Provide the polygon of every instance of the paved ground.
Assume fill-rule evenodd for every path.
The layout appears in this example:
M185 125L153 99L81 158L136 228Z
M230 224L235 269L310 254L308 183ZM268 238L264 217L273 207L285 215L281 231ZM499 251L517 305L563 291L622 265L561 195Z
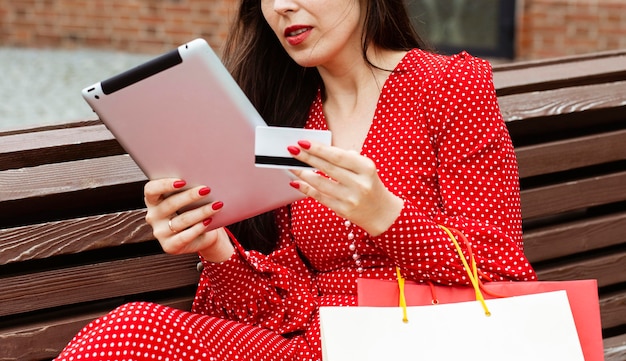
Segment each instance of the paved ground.
M94 118L93 113L82 98L81 92L83 88L136 65L155 56L88 50L52 50L12 48L0 47L0 131L4 130L62 123Z

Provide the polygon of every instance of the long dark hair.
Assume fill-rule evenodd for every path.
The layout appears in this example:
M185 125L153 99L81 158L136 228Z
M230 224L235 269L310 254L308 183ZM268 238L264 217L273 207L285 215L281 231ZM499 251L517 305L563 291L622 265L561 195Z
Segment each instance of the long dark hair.
M310 107L319 89L323 88L322 80L316 68L306 68L300 66L290 58L265 20L261 8L261 0L242 0L223 51L223 60L233 76L267 123L276 126L303 127L307 119ZM364 60L370 63L366 56L367 49L372 44L385 49L396 50L425 49L426 45L413 28L403 0L356 0L361 2L365 12L364 33L362 41L362 52ZM278 239L278 232L274 212L268 212L230 226L229 228L245 248L267 253L273 250Z

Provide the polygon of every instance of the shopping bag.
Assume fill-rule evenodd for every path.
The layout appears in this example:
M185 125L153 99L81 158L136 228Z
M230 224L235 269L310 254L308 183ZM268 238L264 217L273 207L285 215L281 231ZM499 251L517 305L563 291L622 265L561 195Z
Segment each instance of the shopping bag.
M406 285L398 269L398 293L394 295L396 307L324 307L320 309L320 318L323 356L325 361L352 359L376 360L384 359L431 360L456 360L461 358L487 360L550 360L557 359L585 361L566 291L545 292L526 295L485 299L484 290L478 276L479 272L468 241L460 234L468 251L469 265L453 233L447 227L439 226L449 235L455 246L472 285L470 301L443 304L433 297L435 287L431 291L430 303L438 303L430 306L407 306ZM377 294L384 292L378 289Z
M403 322L403 311L401 307L320 307L320 315L323 361L433 360L442 361L472 360L491 361L552 361L557 360L584 361L574 322L565 291L552 292L488 300L485 301L491 316L486 315L478 301L474 301L424 306L410 306L406 308L408 322Z
M462 259L471 281L474 277L477 286L483 291L480 296L489 299L524 295L561 290L566 290L580 341L586 361L604 361L604 352L599 303L596 280L552 281L522 282L489 282L484 284L479 281L477 276L478 272L474 262L471 245L462 233L457 230L440 226L449 235ZM358 295L359 305L368 306L390 306L397 305L400 297L407 305L417 305L438 304L473 300L477 294L474 287L461 287L439 286L432 284L421 284L405 282L399 274L399 282L367 279L360 279L358 285ZM467 264L455 235L463 242L472 265ZM398 286L398 282L402 283L402 296Z
M562 290L566 291L585 359L587 361L604 361L604 349L602 336L601 319L596 280L574 280L572 281L544 281L522 282L487 282L482 286L488 291L483 293L486 298L517 296ZM404 286L404 292L407 305L411 306L452 303L473 300L475 295L474 289L470 287L454 286L444 286L428 284L420 284L407 281ZM399 290L397 281L369 279L358 279L358 306L398 306Z
M566 292L583 352L586 361L604 361L604 352L601 325L601 320L596 280L576 280L572 281L545 281L523 282L488 282L482 286L488 291L483 293L486 299L534 294L561 290ZM406 281L404 291L407 306L411 306L453 303L474 300L475 294L474 289L470 287L421 284ZM358 279L358 306L398 306L399 290L397 281L369 279Z

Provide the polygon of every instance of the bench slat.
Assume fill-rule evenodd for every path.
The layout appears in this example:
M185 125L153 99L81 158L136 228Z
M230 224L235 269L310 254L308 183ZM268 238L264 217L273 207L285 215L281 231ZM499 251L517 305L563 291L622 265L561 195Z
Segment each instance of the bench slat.
M0 182L4 185L0 190L0 202L15 201L22 199L48 196L52 194L64 193L130 183L146 181L145 175L128 155L118 155L109 157L97 158L60 163L48 164L35 167L4 171L0 172Z
M85 251L153 240L152 229L145 221L145 210L131 210L117 213L78 218L55 222L4 229L0 229L0 265L36 259L44 259L54 256L77 253Z
M546 174L617 161L626 160L626 129L617 131L553 142L515 148L519 166L521 178Z
M626 171L619 172L547 186L522 190L521 195L522 214L524 219L534 218L535 217L553 215L565 212L594 206L622 201L626 200Z
M101 124L87 126L45 130L0 136L0 170L21 168L53 163L121 154L125 153L111 133Z
M622 325L626 319L626 302L626 291L620 292L602 296L600 299L600 307L602 311L602 324L603 328L610 328Z
M551 66L558 64L574 63L584 61L593 61L598 59L615 58L620 58L626 55L626 50L622 49L615 50L612 50L565 56L551 58L519 61L504 63L498 63L493 66L495 72L508 72L525 69L532 69L538 67ZM580 69L581 71L585 71L585 69Z
M563 115L601 109L614 108L619 109L626 106L626 99L622 96L626 91L626 81L598 84L545 91L533 93L525 93L499 97L498 100L504 120L508 123L522 121L529 119ZM544 120L550 123L550 118Z
M532 264L542 261L578 254L583 252L623 244L626 231L626 212L607 215L599 217L545 227L524 232L525 253Z
M96 125L77 127L45 130L6 135L1 135L2 141L0 144L0 155L10 154L28 151L47 149L55 149L75 144L81 144L115 139L103 124Z
M540 280L566 280L589 279L597 279L599 288L618 284L626 282L626 272L624 272L624 265L626 265L626 251L622 250L614 253L560 264L537 268L537 273Z
M605 361L622 361L626 360L626 334L613 337L604 340L605 354Z
M196 267L199 258L195 255L174 256L163 254L131 258L107 262L84 265L3 278L0 290L0 316L15 314L70 304L104 299L122 296L176 288L197 284L199 274ZM72 292L68 293L69 288Z
M603 82L617 81L626 79L626 53L622 52L617 54L613 53L598 57L561 59L552 63L533 64L512 66L494 67L494 82L498 95L505 95L517 93L528 93L536 91Z

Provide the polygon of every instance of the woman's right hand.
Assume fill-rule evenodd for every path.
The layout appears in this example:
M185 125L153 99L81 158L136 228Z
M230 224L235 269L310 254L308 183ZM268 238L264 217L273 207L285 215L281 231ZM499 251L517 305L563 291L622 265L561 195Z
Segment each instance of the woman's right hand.
M146 221L153 229L153 233L165 252L170 254L199 253L209 262L221 262L227 260L234 253L234 248L226 232L223 228L207 231L213 217L223 206L223 202L217 201L192 209L182 211L180 210L205 197L210 193L210 188L202 186L181 190L186 184L185 180L173 179L150 180L144 187L144 200L147 207Z

